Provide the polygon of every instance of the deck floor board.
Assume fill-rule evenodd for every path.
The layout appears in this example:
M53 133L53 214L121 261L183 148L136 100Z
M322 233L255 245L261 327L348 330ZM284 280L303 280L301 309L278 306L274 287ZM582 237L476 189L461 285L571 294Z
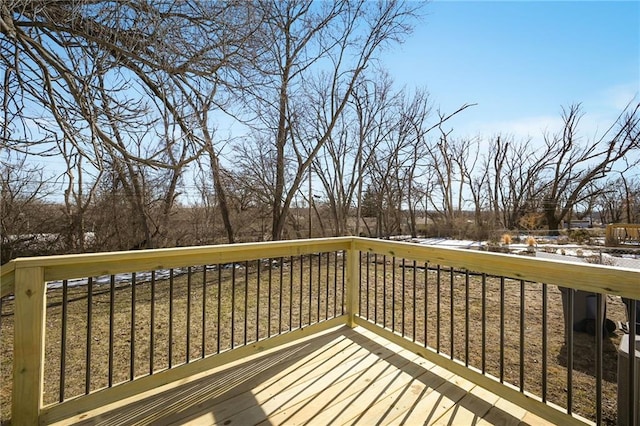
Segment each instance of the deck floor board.
M403 425L423 424L446 425L545 423L542 419L523 410L512 410L512 404L437 365L401 348L379 336L361 328L351 329L343 327L246 360L239 360L230 365L212 371L189 382L174 386L123 404L118 404L57 423L91 425L225 425L349 425L368 424Z

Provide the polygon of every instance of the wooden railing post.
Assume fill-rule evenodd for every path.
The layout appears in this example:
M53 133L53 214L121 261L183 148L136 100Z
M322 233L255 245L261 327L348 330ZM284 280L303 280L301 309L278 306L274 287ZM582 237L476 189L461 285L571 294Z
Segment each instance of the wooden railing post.
M12 405L12 424L19 425L38 425L43 399L43 379L45 336L46 292L43 268L39 267L20 268L18 265L15 270L15 307L14 330L13 382Z
M355 325L355 319L358 309L358 302L360 282L359 269L360 260L359 251L356 247L356 240L354 239L350 242L350 247L347 253L347 293L346 297L347 303L348 325L353 328Z
M614 236L614 229L613 224L607 224L605 234L605 245L617 245L617 241L615 241Z

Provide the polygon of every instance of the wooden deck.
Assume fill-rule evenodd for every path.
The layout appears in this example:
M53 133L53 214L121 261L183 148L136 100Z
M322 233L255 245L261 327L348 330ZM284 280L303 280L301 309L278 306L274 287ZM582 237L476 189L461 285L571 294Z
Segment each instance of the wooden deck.
M364 329L342 327L319 335L204 373L180 383L176 383L56 424L111 425L153 424L158 425L195 425L312 424L316 425L359 424L443 424L467 425L476 424L550 424L540 418L424 359L395 345Z

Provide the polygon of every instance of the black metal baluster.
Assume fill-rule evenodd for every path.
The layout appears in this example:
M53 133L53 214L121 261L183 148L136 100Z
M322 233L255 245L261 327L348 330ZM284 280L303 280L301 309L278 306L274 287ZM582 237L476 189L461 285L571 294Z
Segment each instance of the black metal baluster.
M412 267L413 295L412 312L413 316L412 335L412 341L415 342L416 340L416 322L417 292L417 288L416 290L417 284L417 263L414 259Z
M546 403L547 399L547 351L548 331L547 312L548 308L547 293L547 284L542 283L542 288L542 381L542 402Z
M110 293L109 316L109 342L108 365L108 387L113 387L113 372L114 350L114 334L115 300L115 276L111 274L110 279Z
M186 318L186 363L190 363L191 334L191 320L192 292L192 269L190 265L187 269L187 295Z
M91 364L92 334L93 287L93 278L89 276L87 286L87 325L86 342L85 365L85 394L90 394L91 374Z
M406 265L405 258L402 258L402 323L401 327L402 329L400 334L404 337L406 336L405 329L405 316L406 294L407 290L406 275Z
M500 382L503 383L504 381L504 355L505 333L505 312L504 308L505 290L505 280L502 275L500 278Z
M136 293L137 285L136 274L135 272L131 274L131 312L130 345L130 381L133 381L135 377L135 358L136 326Z
M436 273L437 274L436 279L436 331L437 332L436 339L436 352L440 354L440 336L441 332L440 328L441 322L441 267L438 263Z
M391 310L392 320L392 325L391 329L395 332L395 324L396 302L396 259L394 255L392 258L392 266L391 264L392 274L391 284L392 290Z
M429 263L425 262L424 267L424 347L426 348L428 345L428 287L428 264Z
M280 276L279 285L279 304L278 325L279 323L278 329L278 333L282 335L282 325L283 317L282 319L283 314L282 310L283 304L282 300L283 298L283 293L284 271L284 258L280 256L279 261L279 265L280 271L279 278Z
M150 354L149 369L149 373L151 376L154 372L154 364L155 342L155 287L156 283L155 270L151 272L151 295L150 318L150 346L149 350Z
M206 315L207 299L206 294L207 294L206 290L207 286L207 265L204 265L203 268L202 295L202 323L201 328L202 326L201 347L201 358L204 358L206 355Z
M465 366L468 367L469 365L469 344L470 336L469 329L470 319L469 298L470 276L468 269L465 273Z
M373 307L374 313L374 323L378 324L378 317L377 313L378 309L377 310L378 304L378 256L376 252L374 255L374 309Z
M245 271L244 288L244 334L243 338L245 346L248 342L248 318L249 314L248 311L249 279L249 262L245 260L244 267Z
M402 295L401 302L402 314L401 331L401 335L405 338L405 308L406 298L405 294L406 290L406 280L405 276L406 266L405 258L403 258L401 267L402 271Z
M370 300L369 302L370 294L370 254L371 253L367 252L366 257L366 317L368 321L370 319L369 308Z
M171 369L173 365L173 318L174 296L174 270L172 267L169 271L169 323L168 338L169 342L168 353L168 365Z
M362 308L363 310L362 295L362 289L361 282L359 282L358 285L358 305L359 307L358 314L361 318L363 315ZM358 251L358 275L361 280L362 274L362 252Z
M230 347L232 350L235 346L235 332L236 326L235 328L236 295L236 267L235 269L236 264L234 263L232 267L232 274L231 283L232 289L231 300L231 336Z
M341 306L342 306L341 310L343 311L340 313L344 315L345 311L345 291L346 263L346 251L342 251L342 281L341 286L342 284L341 295Z
M66 353L67 331L68 309L68 280L62 280L62 289L63 291L62 298L61 339L60 371L59 403L64 401L66 371Z
M217 290L217 336L216 334L217 340L217 353L219 354L221 351L221 321L222 299L222 265L218 263Z
M322 264L321 266L322 253L318 253L318 272L317 293L317 322L320 322L321 300L321 284L322 280L321 278Z
M482 345L481 362L481 366L482 374L486 374L486 275L484 272L482 275L482 299L481 308L482 314L481 327Z
M309 292L308 307L308 315L309 320L308 325L312 324L312 305L313 283L313 279L312 281L313 275L312 271L313 267L313 261L312 254L309 254L309 272L308 274L309 284L308 288Z
M330 286L330 261L331 253L326 253L326 282L325 287L326 285L325 300L325 319L329 319L329 312L330 290L329 292ZM333 316L335 317L335 311Z
M292 326L293 316L293 284L294 278L293 280L294 272L293 267L294 263L293 256L290 256L289 261L289 318L289 331L293 330L293 324Z
M520 280L520 349L519 353L520 359L520 392L524 392L524 383L525 379L524 372L524 358L525 336L525 284L524 280Z
M269 257L268 263L269 261L268 272L268 293L267 316L267 337L271 337L271 329L272 307L272 279L273 259Z
M338 278L338 251L334 252L334 308L333 313L334 311L334 317L338 317L337 310L337 302L338 298L337 293L338 286L337 288Z
M302 324L303 298L303 279L304 281L303 266L304 256L300 254L299 258L300 268L299 292L299 328L302 328Z
M257 271L256 272L256 330L256 342L260 340L259 338L260 318L260 295L261 273L261 261L259 258L256 262Z
M383 327L386 328L387 311L386 306L386 297L387 293L386 286L386 255L383 255L383 279L382 298L383 305L382 309L383 319Z
M450 359L454 359L454 268L450 266Z

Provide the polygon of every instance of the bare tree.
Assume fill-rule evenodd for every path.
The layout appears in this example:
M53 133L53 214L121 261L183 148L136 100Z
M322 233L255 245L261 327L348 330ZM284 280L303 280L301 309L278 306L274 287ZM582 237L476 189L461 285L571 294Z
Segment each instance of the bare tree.
M54 254L59 239L57 233L57 223L59 219L55 214L55 210L46 201L46 197L52 193L51 182L45 176L42 168L27 166L24 154L16 159L6 158L0 164L0 264L18 256Z
M624 173L620 172L617 178L610 177L603 185L604 189L599 192L594 208L598 210L601 223L640 223L640 182L637 175L629 175L628 170Z
M63 140L66 151L87 161L73 160L76 165L82 163L85 172L97 174L110 167L131 204L142 234L132 246L156 246L154 240L165 225L176 196L181 174L185 167L205 149L212 146L212 141L205 139L208 123L201 118L213 106L190 101L193 93L208 95L211 84L201 83L225 79L232 86L239 63L251 60L251 36L261 23L255 4L240 2L149 2L138 0L124 2L71 0L66 2L13 0L0 5L0 60L5 72L2 103L5 110L2 133L9 149L33 154L60 154L58 141ZM145 179L160 177L166 190L157 206L162 213L152 219L144 209Z
M545 136L545 141L549 155L549 159L554 164L549 173L546 181L543 208L547 225L550 231L557 232L561 221L566 218L576 204L597 194L600 190L600 186L592 184L597 180L605 178L617 162L625 158L640 148L640 101L628 105L620 115L616 122L598 139L583 144L578 134L578 124L583 115L579 104L563 110L562 116L564 124L562 132L551 136Z
M345 235L352 232L348 224L348 219L353 216L352 209L356 207L356 225L354 231L359 234L359 208L363 184L376 149L391 130L389 124L394 113L397 93L391 91L392 82L387 73L381 71L376 80L361 79L356 88L352 99L336 124L332 133L313 161L312 175L319 180L326 195L333 226L337 235ZM317 133L321 134L326 130L327 122L317 121ZM325 94L326 98L331 98L330 94ZM327 117L324 113L319 117Z
M408 21L414 17L417 6L396 1L374 3L360 0L317 3L294 1L260 3L268 17L263 33L263 39L268 49L260 59L258 72L262 80L247 88L244 97L248 113L255 114L254 128L265 136L260 139L270 141L269 150L275 160L272 203L272 239L276 240L281 238L291 204L301 185L314 158L326 143L346 106L361 75L376 54L385 44L402 39L409 31ZM329 98L313 98L314 90L307 90L310 85L324 85L332 90L315 91L315 93L330 94ZM317 127L310 124L318 120L318 114L323 114L322 121L327 124L322 132L317 133ZM312 108L319 103L322 108ZM289 181L287 175L293 176Z
M552 163L549 148L541 150L533 144L531 140L518 141L511 137L499 135L491 141L483 161L483 173L487 173L486 191L495 225L502 229L514 229L518 227L521 220L524 215L541 211L542 192L544 188L543 174Z
M477 162L477 150L473 149L472 140L449 138L454 129L445 130L444 125L451 118L474 104L465 104L449 115L438 111L439 119L427 132L437 128L440 133L439 140L426 151L429 171L427 175L434 180L428 184L430 188L428 194L433 210L444 220L444 224L447 229L453 229L455 223L461 216L466 204L465 191L471 183L469 178L473 173L473 169Z
M89 168L98 171L88 179L87 176L90 172L82 165L85 157L74 151L72 146L70 147L62 140L59 148L65 163L66 188L64 192L64 214L67 223L62 232L65 240L66 252L85 252L87 239L86 218L98 189L102 173L101 169Z

